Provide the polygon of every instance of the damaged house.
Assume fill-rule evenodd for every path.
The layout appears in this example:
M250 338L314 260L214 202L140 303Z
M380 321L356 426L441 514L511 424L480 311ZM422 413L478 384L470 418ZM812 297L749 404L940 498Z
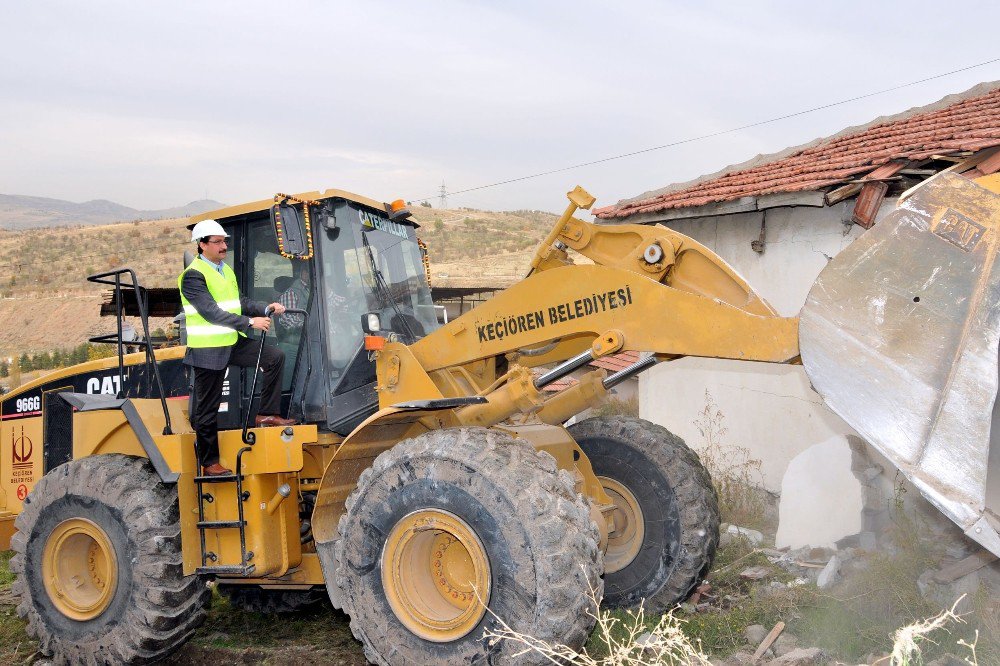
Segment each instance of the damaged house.
M665 225L697 240L723 257L783 316L796 316L819 272L829 260L892 210L900 193L943 170L975 177L1000 171L1000 82L993 82L943 100L772 155L762 156L694 181L646 193L593 212L602 224L636 223ZM801 366L738 362L704 358L685 358L658 366L640 377L640 415L667 427L711 459L725 461L723 471L749 471L769 491L780 495L777 546L873 545L894 491L893 467L868 446L811 389Z

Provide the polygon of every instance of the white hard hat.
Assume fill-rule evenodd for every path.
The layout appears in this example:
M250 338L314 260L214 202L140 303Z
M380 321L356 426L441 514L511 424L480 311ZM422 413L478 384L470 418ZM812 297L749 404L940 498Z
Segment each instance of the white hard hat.
M202 238L213 236L218 236L229 237L229 235L217 221L212 219L207 219L196 223L192 229L192 241L196 241Z

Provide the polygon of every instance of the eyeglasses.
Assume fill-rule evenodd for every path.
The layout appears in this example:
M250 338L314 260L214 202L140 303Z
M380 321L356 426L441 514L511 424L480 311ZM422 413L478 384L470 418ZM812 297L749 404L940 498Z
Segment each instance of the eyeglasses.
M217 240L206 240L200 241L207 244L217 245L224 244L228 243L226 239L219 239Z

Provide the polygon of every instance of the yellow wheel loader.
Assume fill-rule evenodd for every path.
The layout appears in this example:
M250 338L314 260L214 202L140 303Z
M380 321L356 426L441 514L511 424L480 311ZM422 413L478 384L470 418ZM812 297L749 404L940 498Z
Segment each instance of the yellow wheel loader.
M127 268L89 278L113 287L118 332L97 339L118 345L119 356L57 371L13 391L0 402L3 524L11 538L18 609L43 652L59 663L137 663L158 661L182 645L204 618L209 580L236 605L268 613L302 609L327 599L347 613L370 661L380 664L542 663L509 643L482 641L484 631L502 626L548 642L580 647L594 625L594 605L664 609L686 597L711 565L718 539L718 503L707 471L683 441L659 426L634 418L604 417L563 424L605 398L612 386L654 365L687 355L802 364L820 394L975 539L997 553L997 455L988 445L996 389L1000 301L995 276L1000 208L997 179L974 182L945 173L908 195L898 210L833 260L817 282L800 319L779 317L721 258L691 239L663 227L593 225L574 216L594 199L580 188L535 255L526 279L457 319L440 326L430 297L426 259L406 209L337 190L276 197L193 218L216 218L232 237L230 257L247 297L268 303L292 289L297 307L274 319L274 342L287 355L282 407L303 425L254 429L256 372L230 369L219 412L221 460L235 472L224 477L200 477L188 418L190 390L181 347L154 350L148 341L148 293ZM616 375L593 369L556 394L542 389L600 357L629 350L644 352L643 359ZM121 320L128 313L141 317L144 339L124 341ZM576 266L571 251L593 262Z

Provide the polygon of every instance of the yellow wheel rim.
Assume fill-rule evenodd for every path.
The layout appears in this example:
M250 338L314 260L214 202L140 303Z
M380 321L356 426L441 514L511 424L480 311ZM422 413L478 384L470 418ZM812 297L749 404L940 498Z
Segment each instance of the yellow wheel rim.
M389 604L396 616L406 628L419 637L432 642L447 642L459 639L474 629L485 613L489 598L491 575L488 557L480 539L467 523L453 514L437 509L425 509L409 514L398 521L389 534L382 553L382 582Z
M614 529L609 533L608 546L605 556L605 573L612 573L623 569L631 563L640 551L644 538L644 523L643 514L638 502L632 492L620 482L606 477L598 476L599 481L615 506L613 511Z
M105 531L95 523L83 518L73 518L58 524L47 540L43 552L42 570L45 590L56 609L69 618L80 621L90 620L98 616L107 608L114 596L118 580L118 571L116 553Z

